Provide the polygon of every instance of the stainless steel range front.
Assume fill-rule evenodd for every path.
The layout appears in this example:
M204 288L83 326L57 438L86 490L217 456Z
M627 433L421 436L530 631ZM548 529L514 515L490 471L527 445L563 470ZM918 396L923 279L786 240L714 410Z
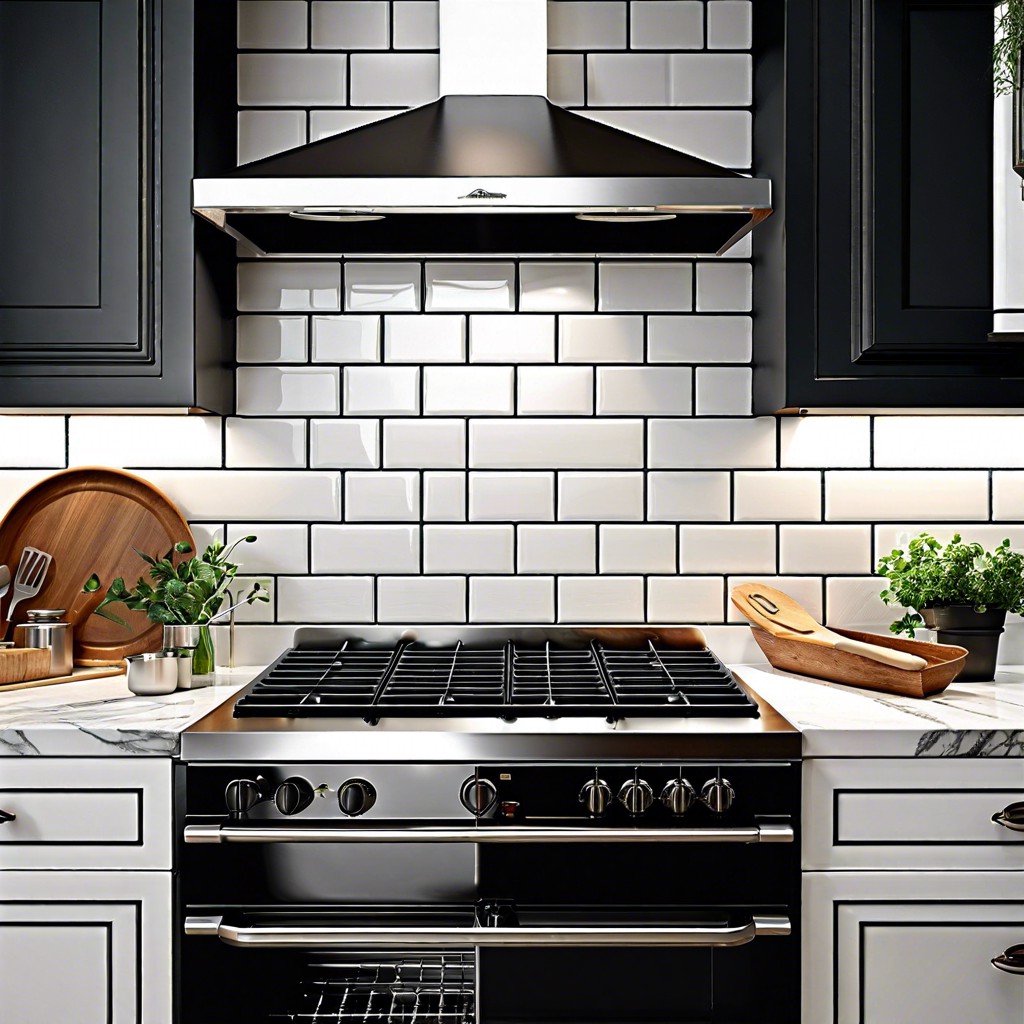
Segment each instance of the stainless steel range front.
M701 646L695 631L646 629L518 631L484 629L396 631L300 631L295 650L286 654L230 706L208 717L183 738L181 834L182 1022L361 1021L455 1024L798 1021L798 900L799 736Z

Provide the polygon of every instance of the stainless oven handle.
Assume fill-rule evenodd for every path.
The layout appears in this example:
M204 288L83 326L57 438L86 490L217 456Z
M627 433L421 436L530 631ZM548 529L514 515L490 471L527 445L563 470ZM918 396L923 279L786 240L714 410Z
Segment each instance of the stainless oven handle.
M791 924L787 916L757 916L744 924L718 927L526 927L405 927L357 928L325 925L320 927L257 926L247 927L226 923L220 917L186 917L184 934L194 936L215 936L228 945L241 947L284 948L463 948L469 946L533 947L654 946L727 947L743 945L758 937L791 935Z
M671 828L603 828L494 826L481 828L407 827L403 828L273 827L215 824L185 825L183 840L187 843L451 843L603 843L614 842L741 843L790 843L794 841L794 829L788 824L763 824L745 827Z

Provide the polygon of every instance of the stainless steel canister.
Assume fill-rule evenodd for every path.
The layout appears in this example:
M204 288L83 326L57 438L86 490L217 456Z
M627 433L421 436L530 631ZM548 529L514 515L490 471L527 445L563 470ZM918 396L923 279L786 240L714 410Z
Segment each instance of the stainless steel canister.
M128 656L126 682L129 690L138 695L159 695L173 693L178 684L179 656L176 651L146 653Z
M27 613L28 622L15 626L15 646L21 648L44 648L50 651L49 677L68 675L73 671L73 627L68 623L59 620L66 612L62 609L30 609Z

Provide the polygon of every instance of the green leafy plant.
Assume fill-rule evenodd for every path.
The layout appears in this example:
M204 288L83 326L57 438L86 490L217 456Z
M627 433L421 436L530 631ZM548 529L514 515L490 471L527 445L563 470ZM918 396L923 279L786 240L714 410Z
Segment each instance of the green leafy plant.
M1024 0L1007 0L1000 13L996 26L995 37L996 41L993 48L993 75L996 95L1002 95L1012 91L1015 87L1018 64L1024 44Z
M979 612L992 608L1018 613L1024 611L1024 554L1011 549L1009 539L1004 539L992 552L975 542L966 542L956 533L945 546L929 533L923 533L911 540L905 549L898 548L880 558L876 571L887 578L889 586L879 595L886 604L913 609L889 626L892 633L913 635L924 623L918 612L922 608L953 605L969 605Z
M109 609L110 605L121 604L129 610L144 612L151 621L175 625L206 625L242 604L269 601L269 592L256 581L240 601L228 608L221 610L231 582L236 576L239 566L228 559L237 544L254 542L256 537L249 534L227 547L218 540L210 544L203 553L173 565L174 554L190 554L193 549L187 542L178 542L162 559L134 550L150 567L146 575L139 578L134 588L128 589L122 576L114 579L94 613L128 628L128 623Z

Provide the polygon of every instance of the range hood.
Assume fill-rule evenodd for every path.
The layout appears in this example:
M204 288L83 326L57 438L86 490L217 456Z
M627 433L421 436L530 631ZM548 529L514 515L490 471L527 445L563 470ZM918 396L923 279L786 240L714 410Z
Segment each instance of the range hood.
M753 178L564 110L546 99L546 0L440 0L441 98L429 104L238 168L226 176L193 181L193 211L234 237L251 256L458 255L492 254L661 256L722 254L771 213L771 182Z

